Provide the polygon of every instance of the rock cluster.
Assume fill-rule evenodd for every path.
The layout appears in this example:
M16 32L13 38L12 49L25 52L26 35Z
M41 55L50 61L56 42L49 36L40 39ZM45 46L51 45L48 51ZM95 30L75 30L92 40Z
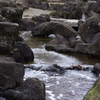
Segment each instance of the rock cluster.
M21 30L20 25L21 27L20 23L22 19L23 12L25 7L24 5L20 5L20 9L19 6L19 5L14 2L10 0L0 0L0 37L0 100L37 100L45 100L45 86L43 82L36 78L30 78L25 80L25 81L23 80L25 71L24 65L22 64L32 62L34 61L34 55L31 49L30 48L19 35L19 31Z
M93 57L97 57L100 58L100 4L99 2L95 3L87 3L86 1L88 0L83 0L84 2L82 2L79 0L65 1L67 2L63 5L51 5L50 8L48 4L49 3L44 0L22 0L25 5L19 4L10 0L0 0L0 53L0 94L1 98L4 98L8 100L45 100L45 86L43 82L36 78L32 78L26 79L24 82L23 77L25 72L24 67L22 63L28 63L34 61L34 55L31 49L30 48L19 35L19 31L31 31L33 36L39 36L46 37L50 35L50 34L54 34L56 36L53 40L46 44L45 48L48 50L51 50L62 53L80 53L93 55ZM23 12L26 6L31 7L33 7L45 9L51 9L51 8L57 12L51 15L60 18L73 19L77 19L81 20L79 22L78 31L69 25L68 24L51 21L50 22L50 17L47 15L33 16L32 19L22 19ZM57 73L63 74L66 70L56 65L52 65L54 66L50 66L46 69L43 68L39 68L43 71L47 70L48 71L53 71ZM98 75L100 71L99 70L99 63L94 66L93 72L97 74ZM74 69L80 70L84 69L80 66L74 66L68 69ZM87 17L85 18L86 20L81 19L83 13ZM89 95L91 95L91 92L89 92ZM86 100L90 100L88 99L83 99ZM87 98L90 96L86 97Z

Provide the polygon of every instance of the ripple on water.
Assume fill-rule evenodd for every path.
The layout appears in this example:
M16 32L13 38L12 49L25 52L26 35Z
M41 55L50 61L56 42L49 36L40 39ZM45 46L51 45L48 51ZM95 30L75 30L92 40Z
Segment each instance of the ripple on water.
M75 58L71 56L65 56L67 55L57 53L53 51L46 51L45 49L35 48L33 49L32 49L34 53L35 57L34 61L35 63L41 65L39 64L44 65L48 65L57 64L63 66L70 66L74 65L81 64L81 62Z

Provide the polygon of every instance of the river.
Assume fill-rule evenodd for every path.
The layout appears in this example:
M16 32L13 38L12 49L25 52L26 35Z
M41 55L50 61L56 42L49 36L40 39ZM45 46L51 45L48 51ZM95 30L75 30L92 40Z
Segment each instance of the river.
M46 100L82 100L84 96L87 92L93 85L96 79L96 77L90 72L92 71L83 71L67 70L64 75L57 75L55 74L50 76L43 71L37 71L27 68L25 72L25 74L24 79L25 79L29 77L36 77L38 78L45 83L46 87ZM45 48L45 44L49 42L54 36L44 38L42 37L32 37L31 32L22 32L21 35L24 39L25 41L31 48L34 53L35 58L33 63L30 65L38 66L49 66L53 64L57 64L64 67L65 66L69 66L67 67L74 65L81 65L85 67L90 67L92 68L95 63L99 62L99 59L93 58L92 58L89 56L84 55L66 54L61 54L51 51L46 51Z

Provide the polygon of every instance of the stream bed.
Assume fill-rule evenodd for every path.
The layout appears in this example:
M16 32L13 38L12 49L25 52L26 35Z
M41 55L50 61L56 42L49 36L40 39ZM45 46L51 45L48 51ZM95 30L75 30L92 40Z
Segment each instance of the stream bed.
M82 100L84 96L87 92L93 85L96 79L96 77L90 72L92 71L84 71L68 70L62 75L55 74L50 76L43 71L38 71L27 68L26 69L24 79L28 78L29 77L36 77L38 78L45 83L46 89L46 100ZM45 37L47 38L39 37L33 37L31 36L31 32L22 32L21 35L21 37L23 37L25 41L31 48L34 53L35 59L34 57L34 62L30 65L39 66L44 66L42 67L53 65L51 64L55 64L65 67L63 66L67 66L69 67L75 65L80 65L86 67L90 67L92 68L95 63L99 62L99 59L93 58L89 57L91 56L82 55L78 55L72 54L74 55L68 54L69 55L61 54L51 51L46 51L45 48L45 44L49 42L53 37Z

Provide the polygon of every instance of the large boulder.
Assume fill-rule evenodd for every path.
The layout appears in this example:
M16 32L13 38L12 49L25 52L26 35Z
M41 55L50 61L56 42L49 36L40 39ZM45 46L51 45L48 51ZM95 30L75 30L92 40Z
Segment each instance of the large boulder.
M4 92L4 97L10 100L45 100L45 86L43 82L36 78L30 78L26 79L23 83L24 84L22 84L17 88L14 90L12 90L10 89Z
M61 16L61 18L72 19L81 19L82 18L83 10L84 3L80 1L81 2L76 2L66 1L64 5L55 4L57 5L53 4L52 4L50 9L52 9L57 10L53 13L52 14L51 12L52 16L60 18Z
M91 41L87 49L88 49L88 53L94 55L96 57L100 57L100 33L98 33L98 35L97 33Z
M98 2L94 3L96 2L92 3L94 2L88 4L88 9L87 7L86 13L87 17L89 17L93 15L92 13L96 14L100 14L100 2Z
M6 80L8 79L7 77L11 77L15 81L16 85L20 85L23 82L23 76L24 76L24 66L23 65L15 62L7 62L7 61L2 61L2 62L0 62L0 72L1 74L6 75L4 76L4 79L6 79ZM2 80L0 80L1 82ZM6 77L6 76L8 76ZM2 83L0 82L0 83ZM6 84L6 83L5 84Z
M92 72L96 75L99 76L100 72L100 63L96 63L93 68Z
M13 49L13 58L14 58L16 62L23 63L27 63L35 61L34 60L34 55L32 51L28 45L23 42L19 42L21 41L17 42L16 42Z
M65 16L65 18L70 19L81 19L82 17L82 12L84 4L83 2L72 2L68 1L70 2L66 2L63 7L62 10L62 12Z
M36 26L34 29L34 31L32 31L33 36L47 36L51 34L57 34L61 35L66 38L72 37L76 37L77 36L77 32L70 26L68 24L62 23L51 21L49 22L45 22Z
M0 35L5 36L11 37L15 37L18 36L19 30L19 25L17 23L5 22L0 22Z
M18 36L19 30L19 25L16 23L4 22L0 22L0 54L5 55L10 55L14 44L17 36Z
M46 14L42 14L39 16L33 16L32 19L34 21L38 24L40 24L44 22L50 21L50 16Z
M89 45L88 43L77 43L76 47L75 48L76 52L81 53L85 53L86 54L87 53L87 49Z
M2 16L8 19L12 22L19 22L22 18L23 13L23 9L21 8L7 7L3 7L1 13Z
M3 91L8 89L10 88L14 89L12 88L15 88L16 84L15 86L15 80L12 78L3 74L0 74L0 89L4 90Z
M78 43L82 43L84 42L80 39L76 39L78 38L74 39L70 39L68 40L69 44L70 49L71 48L75 48Z
M67 49L68 43L66 39L62 36L61 36L58 34L56 34L54 39L50 41L50 42L46 44L45 48L48 50L51 50L59 52L61 51L65 51Z
M99 31L100 33L100 16L95 16L97 17L92 17L87 19L84 23L80 25L79 30L79 34L84 42L88 43L93 39L94 35L98 33Z
M98 79L94 84L93 86L88 92L85 96L83 100L100 100L100 78L98 78Z
M24 30L28 31L32 31L35 26L36 26L36 22L32 20L28 19L21 19L20 23L19 21L20 29L22 31L26 31Z

